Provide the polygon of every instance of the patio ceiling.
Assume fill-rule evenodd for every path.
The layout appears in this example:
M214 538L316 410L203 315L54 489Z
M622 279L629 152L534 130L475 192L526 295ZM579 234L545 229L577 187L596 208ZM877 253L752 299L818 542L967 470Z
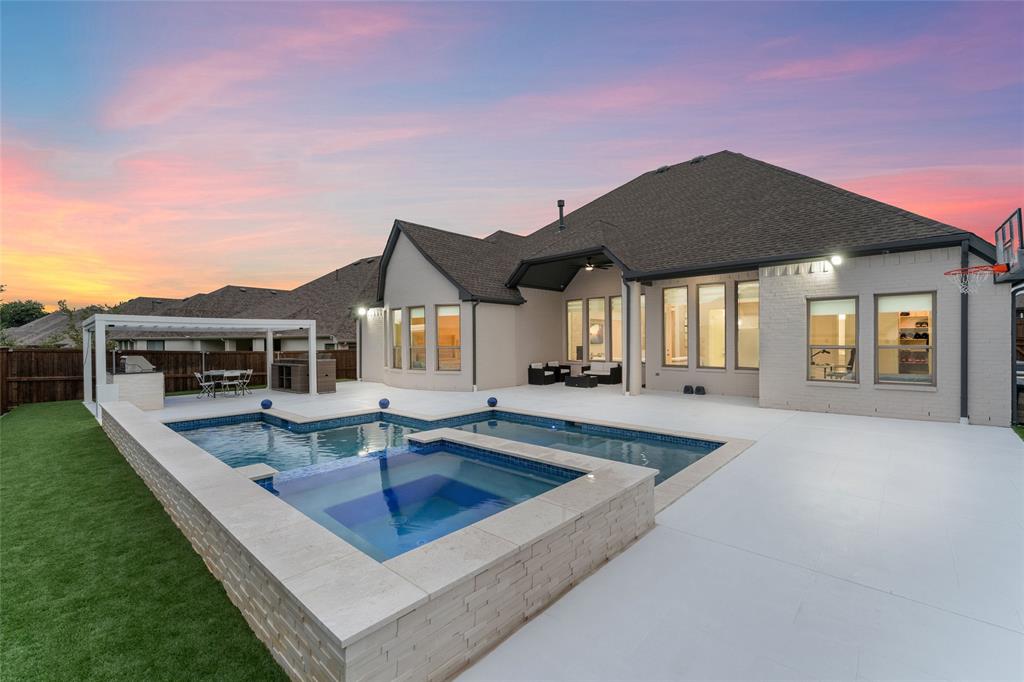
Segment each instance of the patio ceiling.
M530 261L524 261L513 276L516 286L556 291L562 291L568 286L579 270L589 263L595 266L617 266L604 250L590 250L592 251L578 252Z

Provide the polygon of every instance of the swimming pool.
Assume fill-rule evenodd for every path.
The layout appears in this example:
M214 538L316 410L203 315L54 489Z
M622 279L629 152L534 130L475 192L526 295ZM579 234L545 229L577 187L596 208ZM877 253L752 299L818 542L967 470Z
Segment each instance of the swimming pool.
M264 462L280 471L318 465L335 460L403 446L405 436L420 430L450 427L510 440L566 450L586 455L658 469L657 485L722 445L717 442L533 416L498 410L488 410L436 421L418 420L390 413L375 412L349 417L299 424L261 413L167 424L174 430L233 467Z
M279 497L346 541L379 561L384 561L469 525L583 475L568 469L497 456L482 450L446 443L412 448L405 446L336 461L332 468L305 475L283 477L273 482Z

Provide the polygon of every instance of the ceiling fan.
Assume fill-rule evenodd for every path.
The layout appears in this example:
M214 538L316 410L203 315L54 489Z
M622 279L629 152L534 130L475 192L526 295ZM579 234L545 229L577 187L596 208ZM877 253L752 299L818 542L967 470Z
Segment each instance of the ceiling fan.
M611 264L607 263L601 264L594 264L589 257L588 257L584 266L584 269L589 272L595 269L605 269L609 268Z

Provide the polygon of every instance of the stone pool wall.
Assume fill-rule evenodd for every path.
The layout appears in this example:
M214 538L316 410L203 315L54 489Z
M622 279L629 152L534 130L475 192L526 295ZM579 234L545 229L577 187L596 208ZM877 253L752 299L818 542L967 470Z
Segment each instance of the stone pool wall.
M485 448L504 442L507 453L583 470L590 474L384 563L374 561L233 470L129 404L104 405L103 428L119 450L160 501L286 673L295 680L441 680L453 677L654 525L654 470L457 432L447 434Z

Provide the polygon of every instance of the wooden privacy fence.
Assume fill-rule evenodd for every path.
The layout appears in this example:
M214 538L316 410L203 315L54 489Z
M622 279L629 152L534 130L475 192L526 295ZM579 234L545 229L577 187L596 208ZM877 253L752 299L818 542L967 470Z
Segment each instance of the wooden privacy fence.
M81 349L24 348L0 348L0 413L6 412L18 405L53 401L83 399L83 366ZM209 369L253 369L252 385L266 384L266 354L262 351L175 351L132 350L116 352L118 358L128 355L142 356L164 373L166 393L196 390L198 386L193 373ZM317 351L318 357L336 359L336 379L355 379L356 363L355 349ZM278 357L307 357L306 351L275 352ZM112 352L107 350L107 367L113 366Z

